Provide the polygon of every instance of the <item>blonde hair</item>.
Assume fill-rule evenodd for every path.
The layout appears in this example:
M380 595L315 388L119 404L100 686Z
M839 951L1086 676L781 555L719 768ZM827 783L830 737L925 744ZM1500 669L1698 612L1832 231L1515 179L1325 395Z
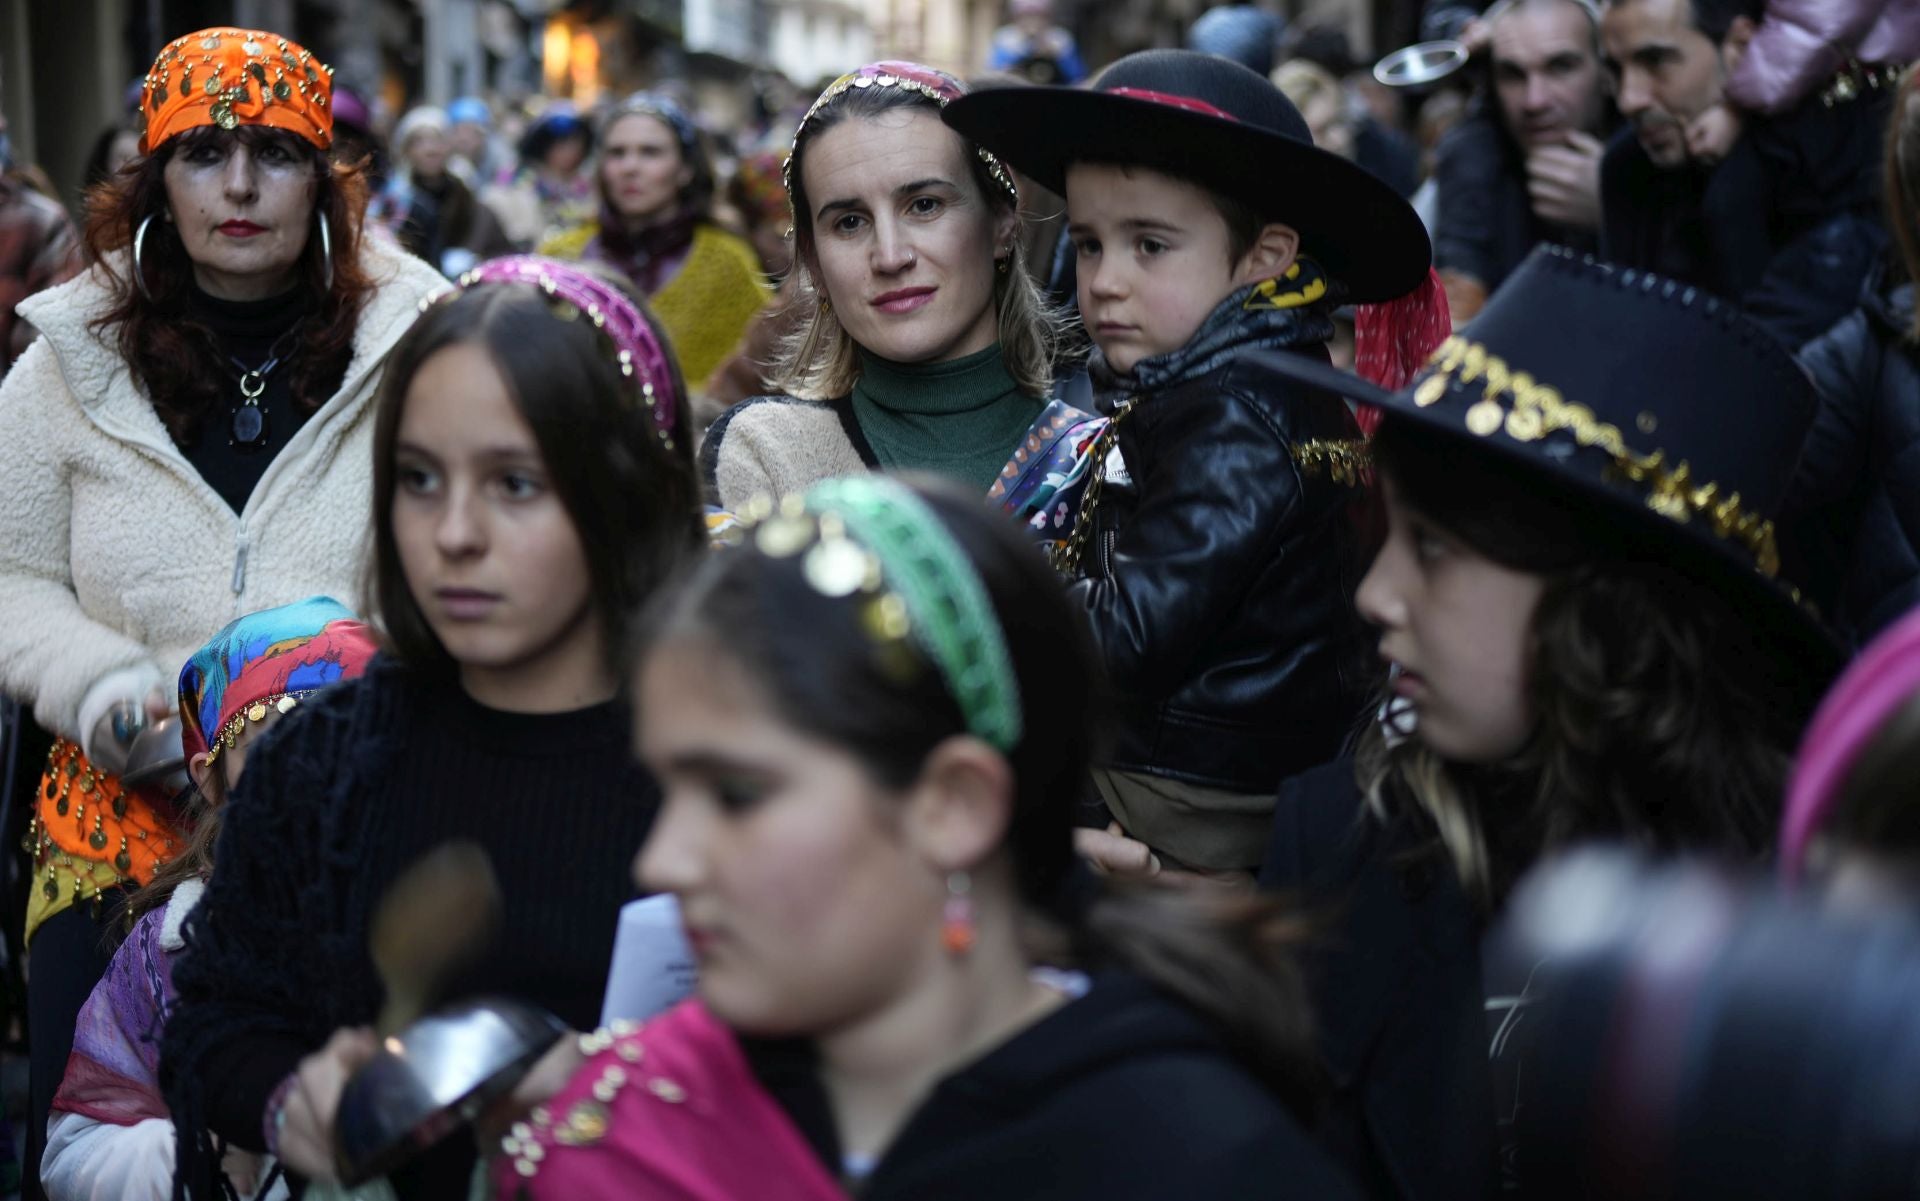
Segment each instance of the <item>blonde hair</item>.
M851 116L869 117L889 109L919 106L938 114L939 106L910 90L895 88L851 89L808 121L804 140L794 147L790 179L790 206L794 235L794 309L806 316L783 341L768 382L798 399L827 400L849 395L859 376L858 346L836 318L813 268L816 251L800 158L805 145L821 132ZM1067 321L1047 303L1028 271L1024 247L1016 232L1004 270L996 274L992 293L998 321L998 341L1006 369L1022 393L1043 399L1051 392L1056 359L1064 340ZM961 137L968 178L994 215L1018 215L1015 200L995 181L972 143Z
M1314 62L1304 59L1291 59L1275 68L1271 74L1271 82L1303 113L1310 103L1324 96L1331 97L1338 105L1345 107L1345 97L1340 83L1332 74Z

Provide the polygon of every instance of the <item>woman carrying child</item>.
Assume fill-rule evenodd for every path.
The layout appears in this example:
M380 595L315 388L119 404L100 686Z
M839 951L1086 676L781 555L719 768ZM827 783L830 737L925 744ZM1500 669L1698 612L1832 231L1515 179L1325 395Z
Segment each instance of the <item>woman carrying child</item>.
M940 123L941 110L968 92L959 80L918 63L872 63L834 81L809 110L796 130L785 179L793 211L795 290L802 317L771 379L785 394L749 400L728 411L707 432L701 463L718 504L742 512L754 499L795 493L822 479L880 469L932 471L976 488L1053 541L1064 540L1098 424L1087 414L1048 400L1060 334L1025 266L1014 178L999 161Z
M186 925L187 955L175 975L181 1003L167 1029L162 1082L180 1130L179 1183L194 1197L215 1197L221 1145L271 1152L301 1181L334 1179L332 1124L343 1081L375 1049L369 1030L383 995L368 949L370 914L390 883L422 854L451 839L475 839L490 857L505 916L491 951L444 986L446 996L494 993L540 1005L579 1029L597 1024L619 906L631 894L624 863L651 823L658 792L630 755L631 723L617 666L630 613L703 539L680 375L651 321L620 286L551 259L497 259L462 277L462 290L429 308L397 349L381 393L374 442L373 560L369 602L386 649L362 677L304 706L256 749L228 819L208 895ZM390 1179L400 1197L463 1195L474 1159L471 1140L451 1139Z

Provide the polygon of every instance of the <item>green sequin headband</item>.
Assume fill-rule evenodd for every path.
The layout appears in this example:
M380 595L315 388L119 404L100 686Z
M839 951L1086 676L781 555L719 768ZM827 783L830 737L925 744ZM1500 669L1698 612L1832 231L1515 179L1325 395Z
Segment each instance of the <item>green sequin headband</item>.
M766 556L783 559L803 554L802 573L815 592L830 598L862 596L861 622L867 634L883 648L911 642L935 665L959 707L970 732L1006 753L1018 744L1024 727L1018 685L1000 624L979 575L956 540L931 508L905 485L880 475L829 480L776 505L762 496L747 507L754 546Z

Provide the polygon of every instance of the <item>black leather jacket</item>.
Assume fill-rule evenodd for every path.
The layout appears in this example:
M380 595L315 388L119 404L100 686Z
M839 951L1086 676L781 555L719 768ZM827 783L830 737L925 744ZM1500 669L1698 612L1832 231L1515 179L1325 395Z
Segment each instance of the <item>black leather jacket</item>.
M1360 433L1342 399L1279 378L1250 360L1230 355L1210 368L1184 373L1163 390L1148 380L1116 432L1125 472L1108 475L1081 568L1087 578L1078 585L1120 706L1109 765L1241 793L1271 793L1281 780L1338 754L1362 707L1368 642L1351 602L1365 562L1370 493L1342 480L1311 444L1353 446ZM1310 341L1299 352L1326 358L1323 346ZM1126 394L1102 398L1110 408Z

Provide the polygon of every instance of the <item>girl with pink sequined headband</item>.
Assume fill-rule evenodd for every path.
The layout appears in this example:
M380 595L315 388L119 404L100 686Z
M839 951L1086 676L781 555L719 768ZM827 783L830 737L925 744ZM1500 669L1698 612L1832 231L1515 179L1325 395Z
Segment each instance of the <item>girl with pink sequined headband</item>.
M505 919L488 954L464 966L444 997L498 995L546 1010L576 1029L598 1021L617 912L631 890L627 867L657 804L657 787L634 763L622 660L635 611L704 544L703 517L678 366L647 312L621 286L577 267L524 257L483 264L421 315L390 353L372 421L371 568L364 602L383 651L358 680L297 707L291 725L246 751L246 790L221 835L219 868L195 919L219 935L197 940L175 976L181 1002L166 1026L167 1104L179 1121L181 1184L195 1197L219 1196L220 1140L268 1148L292 1174L316 1185L340 1181L335 1122L340 1092L314 1083L348 1077L377 1047L368 1031L385 989L366 952L379 900L422 851L460 837L480 840L499 884ZM408 1195L465 1196L474 1166L471 1139L456 1139L405 1172ZM238 1083L217 1065L244 1060L258 1069Z
M585 319L606 336L623 377L632 383L658 437L670 451L673 447L673 435L683 387L663 340L637 302L606 277L570 264L536 256L521 255L491 260L461 275L457 281L463 289L485 284L524 284L536 287L553 300L556 314L566 320Z

